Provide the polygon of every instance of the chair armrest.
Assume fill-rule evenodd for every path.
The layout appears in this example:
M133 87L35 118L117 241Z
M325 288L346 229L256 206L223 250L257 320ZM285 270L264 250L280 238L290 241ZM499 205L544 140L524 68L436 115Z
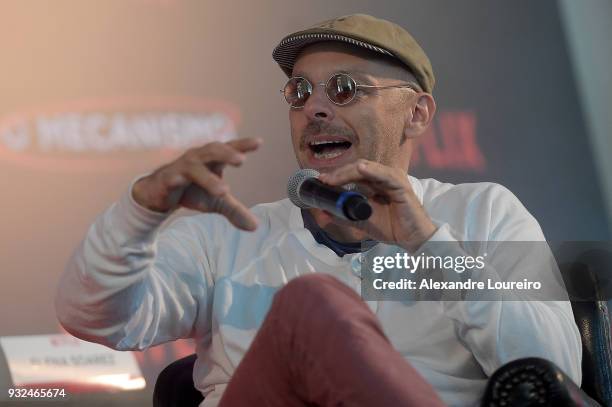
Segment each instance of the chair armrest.
M599 403L593 400L585 393L559 368L553 363L547 360L539 358L523 358L508 363L498 369L489 380L481 403L481 407L517 406L534 406L539 405L565 407L601 407Z

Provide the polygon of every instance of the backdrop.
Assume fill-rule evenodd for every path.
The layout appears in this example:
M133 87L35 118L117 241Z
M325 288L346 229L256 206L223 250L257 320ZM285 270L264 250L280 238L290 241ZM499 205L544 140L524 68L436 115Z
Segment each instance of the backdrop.
M433 127L415 153L412 175L454 182L492 181L500 183L512 190L539 221L550 240L605 240L611 237L604 207L556 3L552 1L491 2L486 0L420 2L403 0L299 1L108 0L102 1L62 0L7 0L2 3L0 14L0 180L2 195L0 246L2 292L0 296L0 336L59 332L52 305L55 286L63 267L95 216L117 199L135 176L150 171L190 146L242 136L261 136L266 144L241 169L228 171L229 184L248 205L285 198L286 179L297 168L290 142L287 106L278 91L286 79L271 58L271 51L283 35L332 16L362 12L395 21L410 30L430 56L438 80L434 94L440 110ZM178 343L138 356L150 380L166 362L192 350Z

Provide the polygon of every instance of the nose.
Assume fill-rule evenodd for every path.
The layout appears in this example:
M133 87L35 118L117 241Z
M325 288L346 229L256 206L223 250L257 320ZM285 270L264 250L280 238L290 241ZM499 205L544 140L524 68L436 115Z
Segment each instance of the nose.
M312 120L320 120L331 121L334 116L334 109L333 105L326 95L324 86L318 85L313 85L313 92L307 100L303 109L308 118Z

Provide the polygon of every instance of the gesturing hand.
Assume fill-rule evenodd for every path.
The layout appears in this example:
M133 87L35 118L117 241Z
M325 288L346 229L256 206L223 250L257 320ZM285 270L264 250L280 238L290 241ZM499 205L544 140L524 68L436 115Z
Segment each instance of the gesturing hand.
M376 162L361 159L341 167L329 173L323 173L319 176L319 180L329 185L338 186L356 182L361 192L368 196L373 209L372 215L367 221L357 222L351 222L335 218L335 223L364 230L370 237L376 240L394 243L411 251L418 249L435 232L436 228L423 208L414 192L406 175L402 170L386 166Z
M154 173L139 180L133 187L133 198L139 204L153 211L162 212L173 210L180 206L204 212L213 212L222 214L235 226L244 230L255 230L257 226L257 219L248 209L229 192L229 187L222 179L223 170L226 165L239 166L244 162L246 153L256 150L261 144L261 139L244 138L224 143L214 142L187 151L180 157L174 161L157 169Z

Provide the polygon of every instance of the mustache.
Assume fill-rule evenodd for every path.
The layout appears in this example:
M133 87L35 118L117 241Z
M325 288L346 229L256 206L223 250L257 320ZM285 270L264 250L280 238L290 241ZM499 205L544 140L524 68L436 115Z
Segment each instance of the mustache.
M300 146L303 150L308 147L308 139L313 136L323 134L339 136L347 138L352 144L356 144L357 138L352 130L348 128L339 126L320 120L310 120L304 130L300 142Z

